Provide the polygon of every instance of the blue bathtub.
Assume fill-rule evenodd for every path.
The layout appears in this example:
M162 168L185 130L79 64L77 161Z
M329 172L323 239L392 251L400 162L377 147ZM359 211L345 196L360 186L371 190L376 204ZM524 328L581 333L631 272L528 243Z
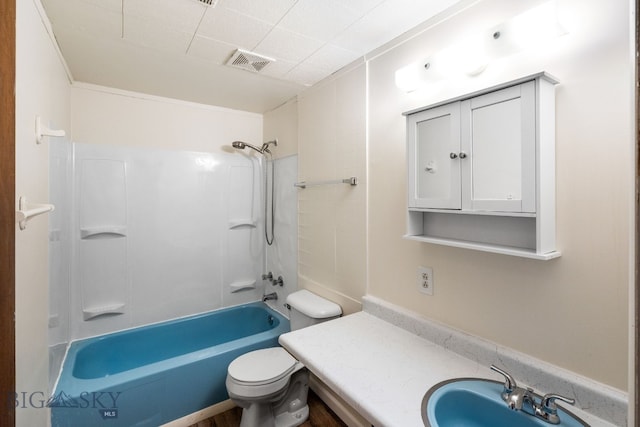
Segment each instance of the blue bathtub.
M118 426L157 426L228 399L225 384L227 368L230 362L241 354L257 349L277 346L278 335L290 331L289 320L260 302L221 309L208 313L73 342L69 347L54 393L49 401L53 427Z

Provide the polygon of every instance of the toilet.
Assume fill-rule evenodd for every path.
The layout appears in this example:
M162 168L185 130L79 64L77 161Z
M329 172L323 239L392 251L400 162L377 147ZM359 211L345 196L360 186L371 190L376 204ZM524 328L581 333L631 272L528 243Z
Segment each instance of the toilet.
M307 400L309 372L302 364L281 347L256 350L245 354L232 361L228 368L226 387L230 398L243 409L240 427L292 427L300 425L308 418L309 412ZM290 325L292 331L336 318L343 314L340 306L306 290L300 290L289 295L286 300L286 305L290 310Z

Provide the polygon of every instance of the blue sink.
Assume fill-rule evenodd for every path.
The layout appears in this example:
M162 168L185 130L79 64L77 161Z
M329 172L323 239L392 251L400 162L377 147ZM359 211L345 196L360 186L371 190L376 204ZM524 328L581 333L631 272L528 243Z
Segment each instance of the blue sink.
M555 425L521 411L514 411L508 408L507 404L502 400L503 383L485 379L469 378L461 378L441 382L430 389L423 398L422 405L422 417L426 427L551 427ZM564 409L558 407L558 413L560 421L559 427L589 427L586 423Z

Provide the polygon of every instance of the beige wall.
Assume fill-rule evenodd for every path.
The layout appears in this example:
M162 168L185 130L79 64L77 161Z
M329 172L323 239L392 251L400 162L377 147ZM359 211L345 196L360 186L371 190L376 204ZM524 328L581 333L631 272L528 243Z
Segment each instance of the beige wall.
M558 12L568 32L545 49L522 52L493 62L479 77L449 77L416 92L404 93L394 85L395 70L447 47L465 35L489 29L542 2L538 1L483 0L442 23L424 25L425 30L407 41L385 47L371 54L364 65L339 73L304 93L298 100L300 180L333 179L354 173L361 181L355 192L340 186L302 190L299 194L299 284L341 303L347 312L358 309L360 297L367 293L462 330L512 348L623 390L627 390L628 324L632 182L632 78L628 2L558 0ZM537 261L403 240L406 229L406 176L405 119L400 113L541 71L549 72L561 81L556 91L557 181L557 242L563 256L552 261ZM417 291L416 270L420 265L434 268L435 296L426 296ZM365 234L360 226L368 224Z
M268 112L264 113L263 118L263 137L264 141L268 141L278 138L278 147L272 150L274 159L287 157L298 153L298 123L297 114L298 104L297 99L292 99L286 103Z
M16 197L24 196L32 203L47 203L49 199L48 188L48 143L36 144L34 133L36 115L40 115L44 123L70 131L69 80L45 26L46 18L40 15L41 6L38 1L17 1L16 43ZM37 407L48 397L48 281L48 217L44 215L30 220L26 229L22 231L16 226L16 391L21 398L26 391L27 402L20 401L16 410L16 426L46 426L49 421L49 410ZM29 402L29 396L33 396L33 401Z
M74 84L71 93L72 117L72 142L85 143L110 144L207 152L224 151L233 151L230 145L234 140L240 140L256 145L262 144L262 115L253 113L147 95L98 86L82 84Z
M465 331L496 342L621 389L627 389L627 357L630 218L632 135L631 130L632 74L629 49L629 5L625 1L562 0L558 3L569 32L546 50L518 54L490 65L480 77L444 80L423 91L405 94L394 86L394 70L445 47L465 32L489 28L539 2L513 2L509 0L484 0L450 20L369 61L369 272L368 293ZM557 241L563 257L547 262L404 241L406 208L405 120L401 112L542 70L557 76L561 82L556 91L557 179ZM417 266L428 266L434 269L435 295L430 297L417 293L416 274Z
M362 64L353 69L310 89L301 96L298 101L299 149L299 180L309 182L341 179L353 176L358 178L359 184L353 187L345 184L319 186L298 190L298 242L299 266L298 277L299 285L338 302L347 314L361 309L360 298L365 294L366 274L366 190L367 186L366 167L366 66Z

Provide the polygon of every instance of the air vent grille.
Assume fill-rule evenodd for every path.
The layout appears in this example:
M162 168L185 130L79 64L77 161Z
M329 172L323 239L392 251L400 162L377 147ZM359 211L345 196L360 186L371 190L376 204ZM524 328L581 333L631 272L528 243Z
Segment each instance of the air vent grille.
M254 72L259 72L262 70L272 62L274 62L274 59L270 58L251 52L240 49L237 49L225 64L234 68L238 68Z
M219 0L195 0L198 2L206 5L211 7L215 7L218 1Z

